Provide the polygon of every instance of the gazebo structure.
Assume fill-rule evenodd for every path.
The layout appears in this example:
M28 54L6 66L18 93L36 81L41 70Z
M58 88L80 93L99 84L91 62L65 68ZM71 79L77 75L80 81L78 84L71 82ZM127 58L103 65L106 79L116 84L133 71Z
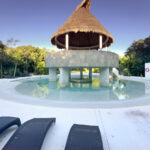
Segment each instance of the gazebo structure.
M57 81L56 69L60 67L60 84L62 88L68 85L70 80L70 68L80 68L80 77L82 78L83 74L82 73L83 68L89 68L89 78L92 79L92 68L100 68L100 81L101 85L109 85L109 75L112 71L112 67L118 67L119 65L118 55L112 52L108 52L108 48L114 41L112 36L100 23L90 12L91 0L84 0L76 9L71 16L63 25L59 30L55 32L51 39L52 44L57 46L60 49L62 49L62 51L47 54L46 59L46 67L49 68L49 77L50 81ZM103 48L106 48L106 51L103 51Z

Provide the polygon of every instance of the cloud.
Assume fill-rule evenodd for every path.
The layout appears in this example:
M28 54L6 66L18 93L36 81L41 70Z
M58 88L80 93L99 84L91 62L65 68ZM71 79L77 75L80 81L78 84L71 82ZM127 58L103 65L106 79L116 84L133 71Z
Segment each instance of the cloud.
M119 56L124 57L125 55L125 51L121 50L117 50L111 49L110 51L117 53Z

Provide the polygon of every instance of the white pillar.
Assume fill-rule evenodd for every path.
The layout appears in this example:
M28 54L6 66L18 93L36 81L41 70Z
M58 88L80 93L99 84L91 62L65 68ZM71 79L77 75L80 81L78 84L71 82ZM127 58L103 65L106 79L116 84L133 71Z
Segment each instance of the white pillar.
M80 68L80 79L83 79L83 68Z
M64 88L65 87L69 85L69 68L61 68L60 71L60 87Z
M103 46L103 39L102 35L99 35L99 50L102 50Z
M54 68L49 68L49 81L56 81L57 79L57 75L56 70L58 69Z
M108 86L109 84L109 68L100 68L100 85L104 86Z
M67 52L69 48L69 34L66 34L65 37L65 45Z
M92 80L92 68L89 68L89 79Z
M106 47L106 51L108 51L108 47Z

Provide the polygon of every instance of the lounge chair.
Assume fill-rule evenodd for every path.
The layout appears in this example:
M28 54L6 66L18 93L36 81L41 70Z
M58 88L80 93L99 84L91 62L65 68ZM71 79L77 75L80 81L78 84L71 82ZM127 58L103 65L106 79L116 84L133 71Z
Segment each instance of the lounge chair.
M10 139L7 144L6 144L2 150L40 150L42 146L44 139L49 128L52 124L53 123L54 123L56 119L54 118L36 118L31 120L30 120L21 125L18 129Z
M21 124L20 119L19 118L11 117L0 117L0 134L4 132L4 131L10 127L15 125L20 126Z
M101 136L100 131L98 126L94 126L80 125L75 125L77 124L73 125L70 131L66 145L65 150L103 150L103 146Z

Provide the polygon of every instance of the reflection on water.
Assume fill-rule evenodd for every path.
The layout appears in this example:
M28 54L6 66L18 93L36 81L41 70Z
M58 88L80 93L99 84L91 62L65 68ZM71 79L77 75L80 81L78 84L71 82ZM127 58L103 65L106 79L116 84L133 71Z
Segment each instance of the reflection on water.
M59 80L56 82L51 82L50 83L48 79L28 80L24 81L19 85L16 88L17 91L22 94L34 97L38 97L44 99L54 100L59 101L65 100L66 101L92 101L92 100L96 101L100 101L105 100L105 101L114 100L122 100L134 98L139 97L145 95L145 84L143 83L131 81L123 80L115 81L111 83L108 87L104 87L100 85L100 83L99 78L94 78L91 83L73 83L71 82L69 86L65 88L60 88L60 85Z
M145 92L146 94L150 94L150 81L147 81L145 84Z

